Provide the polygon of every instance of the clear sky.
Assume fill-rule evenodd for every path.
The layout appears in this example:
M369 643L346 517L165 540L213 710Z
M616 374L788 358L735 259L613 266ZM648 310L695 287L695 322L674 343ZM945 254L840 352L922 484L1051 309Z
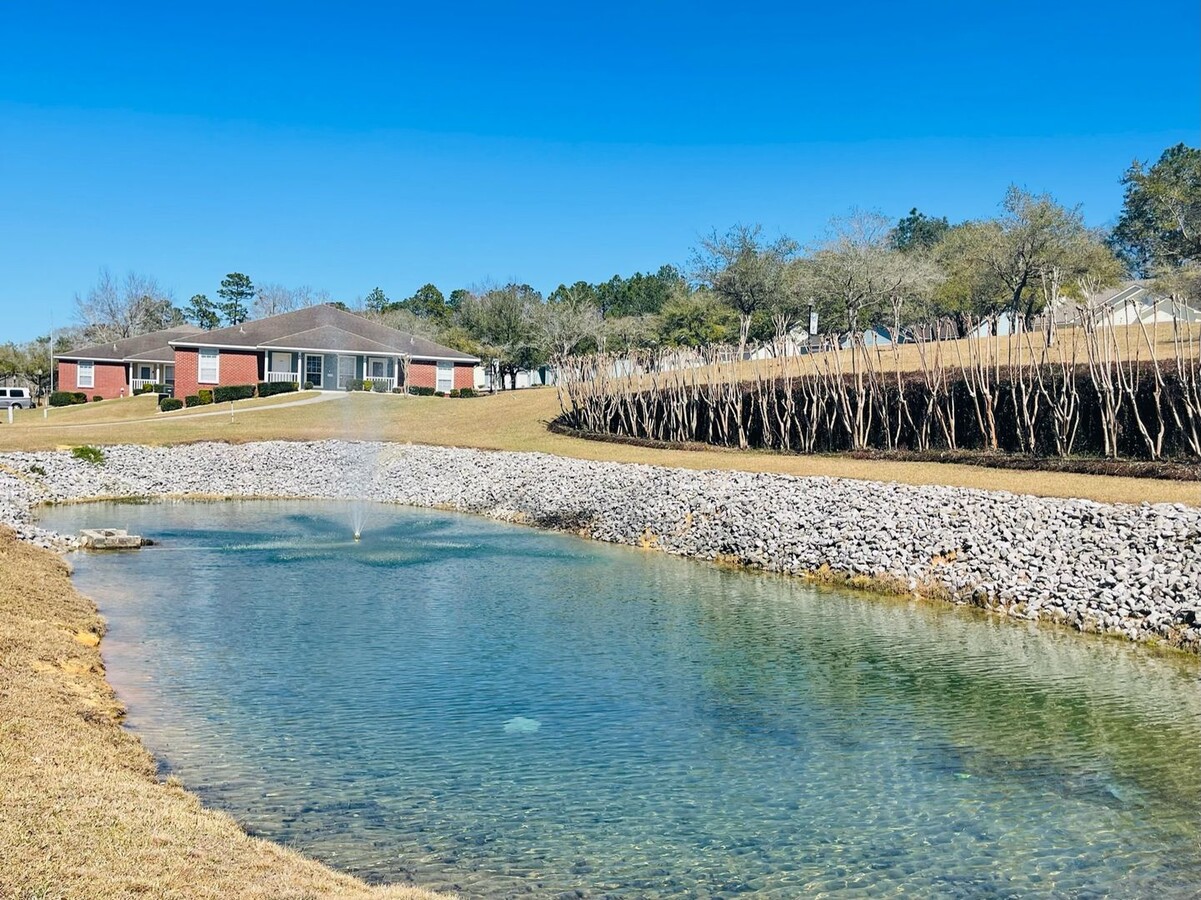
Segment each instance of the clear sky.
M397 300L431 280L445 291L489 280L522 280L548 292L562 281L595 280L686 262L700 235L738 222L757 223L805 243L820 238L828 218L860 206L898 217L913 207L954 220L992 214L1011 181L1082 207L1090 224L1110 223L1121 207L1120 177L1133 158L1150 159L1180 140L1197 146L1201 129L1201 14L1197 0L956 2L762 3L427 3L411 8L399 3L49 3L0 3L0 341L27 339L72 319L75 293L86 293L102 266L154 275L183 303L195 292L213 296L224 273L241 270L257 281L310 286L349 302L378 285Z

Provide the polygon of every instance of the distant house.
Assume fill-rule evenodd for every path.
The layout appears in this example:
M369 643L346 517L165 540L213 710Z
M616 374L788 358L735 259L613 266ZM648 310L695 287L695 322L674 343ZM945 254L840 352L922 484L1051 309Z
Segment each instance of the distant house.
M406 385L444 391L475 386L475 357L327 305L319 305L212 331L186 326L92 346L57 355L57 388L109 399L129 395L148 385L163 385L168 393L183 398L203 388L271 382L293 382L323 390L344 390L354 381L370 380L378 391Z
M131 395L147 385L163 385L168 392L173 388L175 377L174 352L170 344L172 340L189 336L201 331L193 326L181 326L85 347L55 355L57 366L56 388L63 391L82 392L91 397L97 396L107 399Z
M1148 325L1177 321L1190 324L1201 322L1201 310L1191 305L1173 301L1169 298L1159 294L1148 283L1137 281L1127 281L1104 292L1090 302L1087 310L1083 310L1073 301L1064 301L1056 310L1056 322L1076 325L1085 315L1091 315L1098 325L1136 325L1141 323Z
M405 385L445 391L474 386L474 368L479 359L329 305L318 305L213 331L194 332L169 341L174 353L174 394L179 397L195 394L200 388L261 382L295 382L323 390L344 390L354 381L369 379L376 389L388 390Z

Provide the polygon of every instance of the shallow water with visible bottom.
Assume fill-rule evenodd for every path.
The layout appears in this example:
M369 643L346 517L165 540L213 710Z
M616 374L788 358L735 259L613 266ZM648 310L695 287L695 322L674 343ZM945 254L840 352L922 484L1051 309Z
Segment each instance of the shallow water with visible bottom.
M44 511L43 523L67 532L90 526L127 527L160 543L134 554L74 554L76 584L99 604L111 627L102 645L110 679L129 708L128 725L186 786L257 833L366 878L457 890L464 896L716 897L879 896L1194 896L1201 888L1201 702L1197 661L1106 640L990 619L982 614L813 588L795 579L727 571L701 563L448 513L374 506L359 544L351 541L348 508L337 503L259 502L67 506Z

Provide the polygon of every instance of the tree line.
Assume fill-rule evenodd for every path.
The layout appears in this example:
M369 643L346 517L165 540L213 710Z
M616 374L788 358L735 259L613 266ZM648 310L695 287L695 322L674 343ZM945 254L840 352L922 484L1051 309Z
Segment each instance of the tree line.
M831 220L824 234L806 246L785 235L770 236L760 225L741 224L702 237L682 268L666 264L654 272L560 285L546 296L526 283L488 284L444 292L429 283L395 301L378 286L353 303L334 300L327 291L254 283L246 273L230 272L215 290L216 300L199 293L180 306L154 277L131 273L120 279L105 269L87 294L76 297L77 326L64 336L69 344L97 343L189 322L210 329L327 302L492 361L513 385L517 371L543 364L552 357L653 347L698 347L783 340L816 315L820 333L848 333L879 326L895 331L939 319L963 336L972 323L1008 315L1029 323L1041 312L1071 302L1087 306L1125 277L1153 278L1163 293L1195 301L1201 294L1201 150L1180 144L1167 149L1153 165L1135 161L1121 178L1125 190L1122 212L1112 230L1088 229L1078 206L1066 206L1051 196L1010 186L994 216L955 222L914 209L897 221L863 210ZM0 352L0 374L18 368L21 346Z

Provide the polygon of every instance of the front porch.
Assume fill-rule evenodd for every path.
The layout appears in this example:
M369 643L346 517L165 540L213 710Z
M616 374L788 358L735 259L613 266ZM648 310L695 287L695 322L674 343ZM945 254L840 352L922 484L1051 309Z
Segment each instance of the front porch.
M173 395L175 379L175 368L173 364L145 362L131 362L128 366L128 376L129 392L131 396L142 392L148 389L156 389L160 392Z
M265 354L263 380L267 382L292 382L299 386L312 385L313 389L331 391L345 391L358 382L370 382L372 391L389 392L404 385L405 358L401 356L381 356L358 354L319 353L306 351L270 351Z

